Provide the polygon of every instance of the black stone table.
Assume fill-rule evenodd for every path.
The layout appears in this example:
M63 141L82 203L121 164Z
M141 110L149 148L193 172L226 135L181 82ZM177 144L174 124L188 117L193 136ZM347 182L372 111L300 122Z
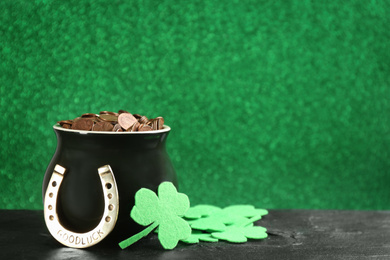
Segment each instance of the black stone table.
M210 243L206 242L190 245L180 243L174 250L165 250L160 246L155 233L124 250L115 245L97 245L88 249L77 249L67 248L56 242L49 234L44 223L42 211L10 210L0 210L0 259L124 259L128 260L137 259L241 259L370 259L390 259L390 211L345 211L311 210L270 210L269 214L255 224L268 228L269 238L262 240L254 240L241 244L235 244L224 242Z

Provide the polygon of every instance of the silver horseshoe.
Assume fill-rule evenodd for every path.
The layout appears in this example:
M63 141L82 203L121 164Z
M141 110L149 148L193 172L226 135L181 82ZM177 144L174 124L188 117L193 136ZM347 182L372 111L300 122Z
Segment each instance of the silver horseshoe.
M61 225L57 212L57 202L58 192L67 169L57 164L55 167L47 188L45 195L44 206L44 218L47 227L52 236L59 242L66 246L74 248L86 248L95 245L105 238L114 228L118 217L119 205L119 199L117 187L111 167L107 165L98 168L98 172L103 190L105 206L102 218L97 226L90 231L83 233L77 233L69 230Z

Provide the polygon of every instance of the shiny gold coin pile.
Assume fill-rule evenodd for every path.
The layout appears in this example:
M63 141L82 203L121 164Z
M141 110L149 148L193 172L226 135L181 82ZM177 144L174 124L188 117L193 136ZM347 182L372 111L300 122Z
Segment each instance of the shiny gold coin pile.
M151 119L149 119L145 116L142 116L138 114L132 114L128 112L123 110L119 110L118 112L102 111L98 114L88 113L82 115L72 120L64 120L57 122L64 128L69 129L91 131L101 131L122 132L126 131L129 132L146 131L159 130L163 128L164 121L163 117L159 117Z

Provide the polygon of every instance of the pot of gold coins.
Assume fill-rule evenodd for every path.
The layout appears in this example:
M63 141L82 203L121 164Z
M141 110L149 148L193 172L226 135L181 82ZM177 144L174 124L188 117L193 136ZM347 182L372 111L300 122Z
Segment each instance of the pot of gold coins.
M162 117L150 119L144 116L121 110L117 113L104 110L98 114L87 113L73 120L66 120L60 121L53 127L57 137L57 147L54 155L46 171L43 182L43 190L44 214L46 225L54 238L61 243L70 247L83 248L92 246L103 241L113 241L119 242L138 230L137 224L131 220L129 215L134 203L135 193L141 188L146 188L156 191L159 184L165 181L173 182L177 187L177 180L172 164L166 151L166 140L171 128L166 126Z

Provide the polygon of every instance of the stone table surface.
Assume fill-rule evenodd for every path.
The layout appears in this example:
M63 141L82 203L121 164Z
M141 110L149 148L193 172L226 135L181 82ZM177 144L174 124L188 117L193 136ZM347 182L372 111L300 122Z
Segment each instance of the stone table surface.
M390 211L357 211L335 210L269 210L269 214L255 224L267 228L269 236L263 240L251 240L247 243L237 244L225 242L210 243L206 242L190 245L181 243L173 250L164 250L159 243L155 234L148 236L125 250L121 250L116 244L99 244L88 249L80 249L66 248L53 239L46 228L42 211L20 210L0 210L0 259L109 259L233 259L375 259L390 259Z

